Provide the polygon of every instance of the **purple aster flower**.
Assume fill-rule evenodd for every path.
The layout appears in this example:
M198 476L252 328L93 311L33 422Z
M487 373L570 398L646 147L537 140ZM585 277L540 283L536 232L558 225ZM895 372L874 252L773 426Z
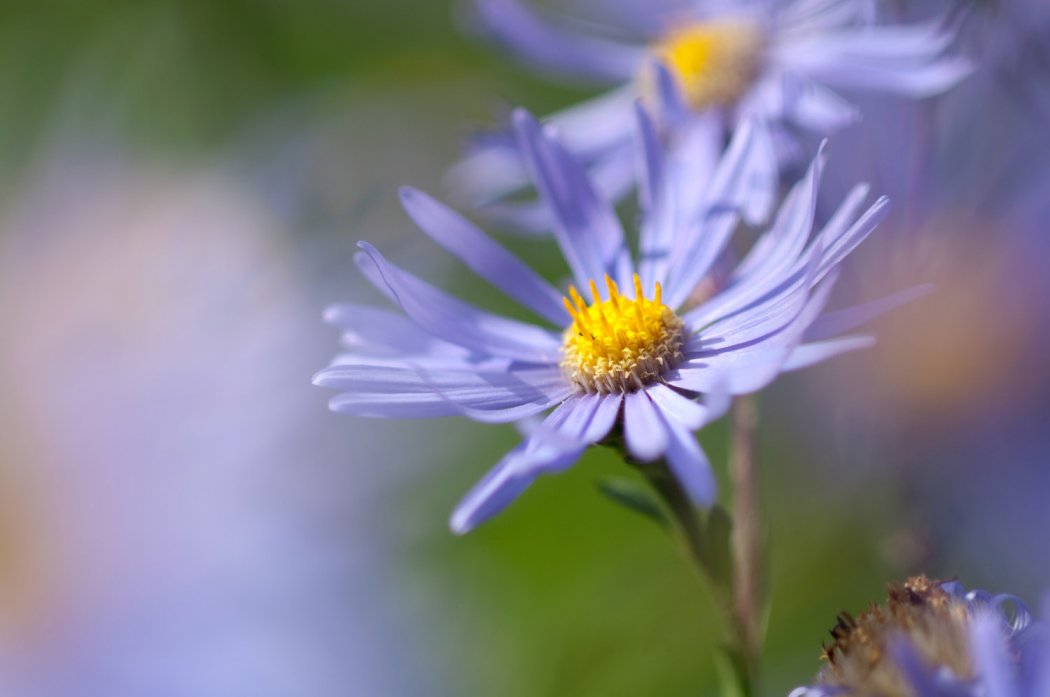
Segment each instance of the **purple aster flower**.
M857 186L826 225L813 234L815 200L824 159L821 154L787 196L774 222L714 293L696 295L736 228L749 177L768 168L759 127L749 123L738 130L704 192L711 202L702 224L681 226L674 209L678 190L694 181L684 164L665 163L649 118L638 108L642 160L642 219L637 256L631 257L619 219L562 144L522 110L514 118L519 145L543 201L553 213L554 235L573 277L566 293L556 288L472 224L424 193L406 188L400 193L404 209L423 231L482 278L538 317L534 324L492 314L453 297L390 262L372 246L362 242L356 261L368 280L407 315L353 304L330 307L326 319L343 329L350 349L314 378L316 384L341 390L329 403L334 411L365 417L418 418L461 415L485 422L512 422L554 410L459 503L451 519L452 530L464 533L505 507L539 475L571 467L587 448L621 427L627 454L641 463L663 458L696 504L711 504L715 494L715 478L692 432L721 415L729 396L757 391L783 373L871 343L868 337L840 336L878 307L821 315L840 261L875 228L888 209L884 198L862 213L867 187Z
M796 0L782 4L764 0L629 3L607 0L591 3L600 22L574 22L515 0L475 0L482 27L521 58L547 72L609 85L612 91L549 117L548 124L556 129L565 147L588 165L597 189L615 201L635 183L631 161L632 103L642 97L655 107L667 81L680 93L685 113L702 121L717 151L727 134L747 117L761 117L773 126L782 160L799 161L797 137L805 133L825 136L858 118L858 110L832 90L839 89L898 94L918 99L949 89L971 70L967 61L945 55L954 32L942 21L902 25L877 25L870 21L869 3L862 0ZM452 183L466 201L526 231L544 227L549 222L533 202L506 203L507 197L527 189L531 181L516 140L509 135L480 136L473 151L451 170ZM668 113L661 113L661 127L669 128Z
M857 618L843 612L832 630L833 644L824 647L823 659L827 662L814 685L793 690L790 697L818 697L880 695L886 697L1045 697L1050 694L1050 637L1046 623L1050 616L1050 603L1045 604L1042 621L1034 621L1025 605L1014 596L966 590L957 582L936 582L921 576L888 587L888 602L883 606L873 604Z

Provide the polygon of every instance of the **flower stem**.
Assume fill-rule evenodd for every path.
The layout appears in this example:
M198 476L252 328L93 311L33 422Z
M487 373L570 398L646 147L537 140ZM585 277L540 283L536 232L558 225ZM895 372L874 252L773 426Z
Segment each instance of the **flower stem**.
M735 401L732 413L731 448L729 466L732 489L734 523L731 541L733 560L733 614L738 650L747 670L747 681L752 695L758 692L762 643L763 570L757 478L755 468L755 443L758 420L757 405L753 397L744 395Z
M650 463L634 463L663 501L672 517L675 525L675 531L690 559L705 578L710 581L712 572L710 558L705 540L704 526L697 510L663 459Z

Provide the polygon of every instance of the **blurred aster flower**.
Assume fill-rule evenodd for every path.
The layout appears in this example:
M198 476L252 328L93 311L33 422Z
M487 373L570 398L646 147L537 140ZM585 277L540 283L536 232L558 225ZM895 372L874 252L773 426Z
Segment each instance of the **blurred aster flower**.
M1043 697L1050 693L1050 645L1044 612L1043 622L1034 622L1025 604L1014 596L966 590L957 582L936 582L921 576L888 587L888 603L884 606L873 604L857 618L842 612L831 632L834 642L823 649L823 659L828 663L818 676L817 685L795 689L790 697L829 697L833 695L879 695L883 697Z
M796 138L803 133L826 135L859 118L857 110L832 89L851 89L921 98L935 95L953 86L971 70L968 61L945 55L954 34L942 20L903 25L872 24L868 2L860 0L798 0L784 4L763 0L637 3L597 2L595 10L606 20L604 38L579 32L583 26L596 30L602 23L585 23L551 15L516 0L476 0L482 27L524 60L548 72L615 86L609 93L551 116L548 121L568 150L586 162L598 188L615 201L634 183L631 161L632 102L640 97L655 103L661 83L672 82L681 95L685 111L703 122L708 136L720 147L727 133L749 115L764 118L775 127L783 157L798 161ZM450 172L453 184L470 204L483 207L525 229L534 229L546 222L533 204L493 205L526 188L531 184L516 141L506 134L479 138L473 151Z
M686 169L666 167L651 122L640 107L637 112L643 152L642 222L637 262L631 257L619 220L566 149L523 110L515 113L516 136L538 190L555 217L554 235L575 280L565 295L476 227L426 194L407 188L400 193L406 212L430 238L463 261L474 272L543 320L546 327L486 312L453 297L389 262L373 246L362 242L356 261L370 282L409 316L355 304L330 307L325 317L344 330L349 351L315 377L315 384L343 391L329 402L332 410L366 417L411 418L463 415L484 422L511 422L555 409L460 502L451 519L452 530L464 533L505 507L540 474L568 469L588 447L621 426L628 455L642 463L663 458L696 504L711 504L716 490L708 462L691 432L721 415L729 396L757 391L780 374L871 343L870 337L836 337L880 308L869 307L821 316L840 261L875 228L888 209L884 198L858 217L868 189L859 185L820 231L811 235L823 156L818 156L803 179L789 193L774 222L721 286L698 301L694 294L733 235L750 173L764 170L756 127L747 123L738 131L712 177L707 196L725 205L709 207L703 224L677 227L674 191L693 182Z

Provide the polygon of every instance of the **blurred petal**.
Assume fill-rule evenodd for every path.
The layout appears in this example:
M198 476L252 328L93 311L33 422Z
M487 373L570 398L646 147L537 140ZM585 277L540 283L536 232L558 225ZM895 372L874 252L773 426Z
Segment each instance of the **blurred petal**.
M817 319L804 335L807 340L818 340L841 334L860 326L894 309L933 292L934 286L926 284L907 289L878 300L828 313Z
M971 637L973 657L977 673L988 697L1021 697L1015 677L1012 673L1011 659L1007 653L1007 637L1003 630L1002 619L994 612L980 612L973 620L971 628Z
M612 82L631 79L644 54L644 48L573 34L567 29L557 26L556 21L542 17L538 11L529 8L515 0L475 0L475 6L486 28L520 57L539 68L557 74L570 75Z
M465 357L471 354L467 349L434 337L402 314L379 308L349 303L330 305L324 312L325 321L345 331L342 338L345 345L357 351L373 354L415 354L436 357Z
M789 357L780 369L785 372L806 368L841 354L870 347L876 343L874 337L860 336L846 337L800 345L791 352Z

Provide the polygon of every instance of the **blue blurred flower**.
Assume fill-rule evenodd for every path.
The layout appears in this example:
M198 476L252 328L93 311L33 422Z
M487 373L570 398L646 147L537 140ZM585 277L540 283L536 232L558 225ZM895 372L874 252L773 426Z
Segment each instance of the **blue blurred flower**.
M757 127L749 123L739 129L712 177L706 195L712 202L701 225L680 226L675 209L676 191L694 182L686 167L667 167L648 116L637 110L642 147L642 221L637 261L631 257L620 222L566 149L528 114L519 110L514 119L519 143L539 193L555 217L554 235L575 280L567 296L466 220L418 190L402 189L403 208L425 233L487 281L543 320L545 326L494 315L455 298L391 263L366 242L356 260L365 277L408 316L354 304L330 307L326 318L344 330L349 350L316 376L315 384L343 391L329 402L333 410L358 416L412 418L463 415L484 422L514 422L555 409L461 501L450 522L456 532L465 532L505 507L540 474L568 469L586 449L621 424L628 454L641 462L663 457L697 504L710 504L716 489L708 463L691 432L721 415L730 396L759 390L778 375L872 343L870 337L839 337L881 306L821 315L841 260L875 228L888 209L884 198L860 215L868 188L858 185L823 229L811 236L815 201L824 158L821 154L787 196L774 222L721 285L696 295L735 230L750 175L767 169Z
M901 25L876 25L870 19L869 3L858 0L798 0L784 4L763 0L685 2L677 1L617 3L610 0L594 3L599 22L572 22L515 0L475 0L483 28L529 63L559 76L580 77L615 87L611 92L551 116L548 121L568 150L585 161L599 189L615 201L634 183L631 161L632 102L641 97L655 104L661 81L672 81L689 113L708 122L707 132L718 146L743 118L759 116L774 126L783 157L798 161L796 138L806 133L824 136L859 118L857 110L832 90L843 89L896 94L917 98L928 97L952 87L971 70L968 61L945 55L954 34L943 20ZM515 140L507 135L480 137L474 150L451 171L452 183L472 205L486 207L528 187L530 182ZM501 204L492 208L493 213L525 229L535 229L541 219L534 206ZM605 34L601 37L579 32L585 26Z
M1044 697L1050 693L1050 637L1047 633L1050 605L1045 606L1042 621L1034 621L1024 603L1014 596L977 590L967 592L958 582L938 583L920 575L900 585L890 585L887 605L874 605L855 619L843 612L831 633L835 642L823 651L827 664L818 677L818 684L793 690L791 697L830 697L834 695L878 695L908 697Z

